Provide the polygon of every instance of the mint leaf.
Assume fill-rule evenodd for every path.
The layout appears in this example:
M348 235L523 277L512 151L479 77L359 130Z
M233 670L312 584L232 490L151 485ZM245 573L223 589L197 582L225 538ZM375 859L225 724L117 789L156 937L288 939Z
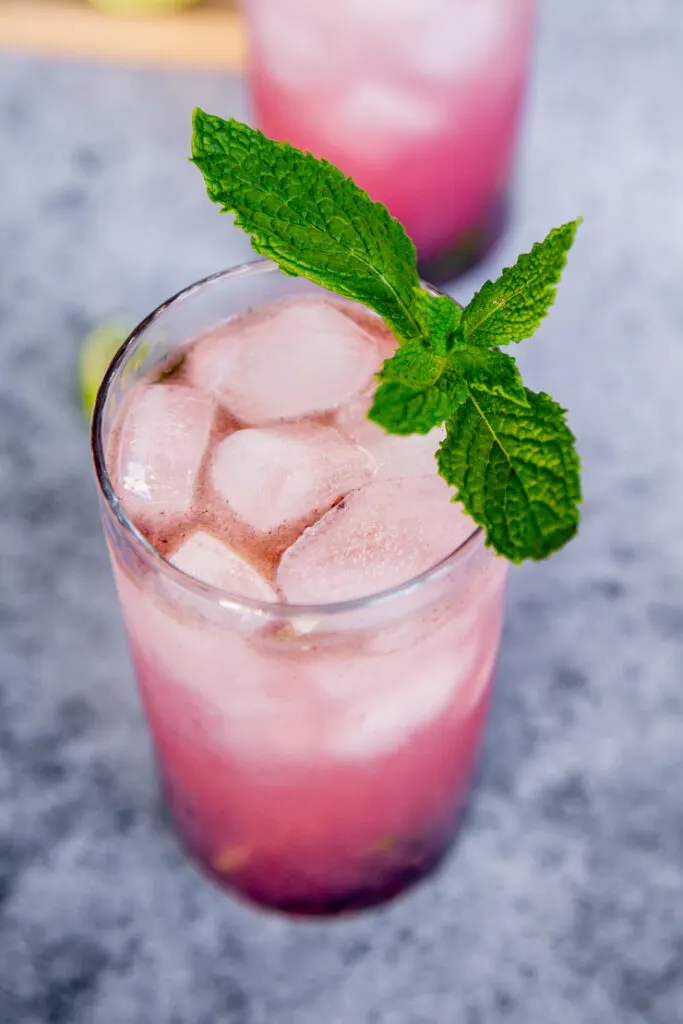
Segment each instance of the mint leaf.
M527 407L500 395L474 391L447 421L447 438L440 448L437 458L441 475L457 489L457 497L474 520L485 528L487 544L513 562L545 558L566 543L576 532L579 518L577 506L581 498L578 457L574 448L574 438L564 421L564 410L546 395L526 390Z
M375 393L373 403L368 415L370 419L392 434L405 435L414 433L425 434L435 427L441 425L459 404L467 399L468 393L464 379L455 372L446 373L441 375L435 383L421 388L408 386L398 381L390 380L380 384Z
M387 359L378 375L379 379L386 381L397 381L405 385L409 388L424 388L434 384L442 374L445 368L447 361L444 356L437 355L428 349L422 341L413 341L399 347L391 358Z
M448 295L433 295L424 289L420 288L415 296L416 314L422 329L423 335L432 350L437 354L445 355L452 345L454 336L462 318L462 310Z
M522 405L527 405L526 393L514 359L501 352L460 347L446 356L438 356L426 349L422 342L411 342L399 348L393 356L385 362L378 376L383 383L378 387L369 417L390 432L400 434L425 433L444 422L469 395L471 389L502 395Z
M487 391L494 394L499 394L523 405L528 404L525 389L515 361L512 357L500 351L470 348L460 348L453 351L449 358L449 365L463 376L469 388Z
M486 282L463 311L462 324L465 342L469 345L489 348L521 341L531 336L546 315L554 300L556 289L578 226L581 221L577 219L551 231L543 242L536 243L528 254L522 254L513 267L505 269L495 282Z
M417 312L424 331L424 338L405 343L386 361L377 377L382 382L376 393L368 417L390 432L397 434L427 433L434 427L442 424L454 408L467 397L467 387L462 373L447 353L454 332L460 322L461 310L448 296L435 296L422 289L417 289Z
M416 314L416 293L420 290L414 246L399 222L333 165L273 140L237 121L210 115L197 108L193 116L192 160L203 174L209 197L227 212L235 213L236 224L250 234L253 250L277 262L283 271L293 276L301 275L345 297L364 303L383 318L401 341L421 336L421 327Z

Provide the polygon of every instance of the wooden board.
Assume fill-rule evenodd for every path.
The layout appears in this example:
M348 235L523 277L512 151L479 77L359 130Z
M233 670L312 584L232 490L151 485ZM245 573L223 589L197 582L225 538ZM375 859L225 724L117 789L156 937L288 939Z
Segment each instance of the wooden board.
M239 72L244 67L245 39L235 0L208 0L194 8L168 16L124 18L106 14L90 6L87 0L0 0L0 50L100 60L125 64Z

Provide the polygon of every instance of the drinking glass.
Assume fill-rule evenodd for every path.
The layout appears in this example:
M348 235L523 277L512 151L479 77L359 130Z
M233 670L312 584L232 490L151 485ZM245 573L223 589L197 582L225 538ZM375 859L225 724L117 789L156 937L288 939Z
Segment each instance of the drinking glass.
M322 289L302 279L283 275L272 262L259 260L199 281L160 306L134 330L111 364L97 398L92 425L92 446L104 528L143 702L168 803L180 837L198 864L224 888L264 907L302 915L336 914L386 901L432 871L450 848L469 792L486 715L501 630L506 563L488 550L478 528L440 564L386 592L340 603L299 606L258 601L223 591L184 574L154 549L127 516L116 494L107 458L121 405L133 385L197 336L260 304Z

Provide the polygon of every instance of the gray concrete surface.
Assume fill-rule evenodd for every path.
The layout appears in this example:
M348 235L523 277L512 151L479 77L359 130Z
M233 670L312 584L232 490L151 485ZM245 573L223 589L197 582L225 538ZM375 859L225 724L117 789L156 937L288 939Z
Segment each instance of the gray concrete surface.
M528 379L569 407L585 464L586 503L580 538L551 562L514 571L500 669L476 803L460 846L438 878L390 908L342 923L303 925L258 915L218 895L185 862L163 818L102 540L83 424L75 395L75 353L86 328L115 311L134 320L181 285L247 255L247 242L207 203L196 171L186 161L190 108L197 102L216 112L243 112L242 88L230 79L79 66L0 57L0 1019L3 1024L640 1024L675 1024L683 1020L683 448L683 137L678 99L683 92L683 9L679 0L546 0L523 148L515 221L503 248L455 289L465 298L483 276L559 222L581 213L585 219L554 313L521 357Z

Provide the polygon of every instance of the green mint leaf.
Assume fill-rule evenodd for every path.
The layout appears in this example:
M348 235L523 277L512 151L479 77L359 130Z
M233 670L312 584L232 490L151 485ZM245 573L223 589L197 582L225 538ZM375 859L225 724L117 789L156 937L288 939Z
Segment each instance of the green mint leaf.
M522 254L513 267L507 268L495 282L486 282L463 311L462 324L465 342L469 345L488 348L521 341L531 336L538 327L553 303L557 286L579 223L579 219L552 230L543 242L536 243L528 254Z
M545 394L526 391L527 407L498 394L473 390L467 401L460 405L447 422L447 438L440 448L437 458L441 475L458 490L456 496L475 521L485 528L487 544L511 561L518 563L528 558L543 559L564 545L576 532L579 519L578 505L581 499L578 458L574 446L574 438L564 421L564 410Z
M444 371L447 361L445 357L436 354L426 347L422 341L413 341L399 347L391 358L386 360L378 376L381 381L397 381L405 385L409 388L425 388L435 383Z
M425 433L443 422L458 403L465 400L467 392L462 372L450 362L448 351L452 336L460 321L461 309L447 296L433 295L422 289L416 289L416 309L423 331L423 338L402 344L390 359L386 360L377 378L382 382L376 394L369 416L390 432L404 434L416 432Z
M435 295L421 288L417 292L415 298L416 314L423 331L423 337L434 353L444 356L452 346L454 336L462 318L462 310L448 295Z
M424 433L445 421L458 405L465 401L472 389L499 394L523 405L527 404L526 393L514 359L504 353L482 349L456 348L447 356L439 356L428 350L422 342L416 341L399 347L393 356L385 362L378 376L383 383L377 391L369 417L392 433Z
M527 404L526 392L514 359L499 351L461 347L455 348L446 356L437 355L426 348L422 341L414 341L399 347L391 358L386 360L378 376L381 383L369 414L370 418L392 433L425 433L444 422L469 395L472 389L501 395L523 405Z
M500 351L474 348L457 348L449 355L449 364L463 376L470 389L487 391L493 394L499 394L523 405L528 405L525 389L515 360L510 356Z
M236 224L250 234L253 250L277 262L283 271L293 276L301 275L345 297L358 301L379 313L401 341L421 336L422 330L414 307L419 286L414 245L398 221L330 163L269 139L261 133L233 119L227 121L196 108L193 117L192 159L203 174L209 197L227 212L235 213Z
M432 384L421 387L410 387L396 380L389 380L380 384L375 393L372 406L368 414L369 418L391 433L405 435L414 433L425 434L435 427L441 425L468 396L467 386L464 379L457 371L447 367L445 372Z

